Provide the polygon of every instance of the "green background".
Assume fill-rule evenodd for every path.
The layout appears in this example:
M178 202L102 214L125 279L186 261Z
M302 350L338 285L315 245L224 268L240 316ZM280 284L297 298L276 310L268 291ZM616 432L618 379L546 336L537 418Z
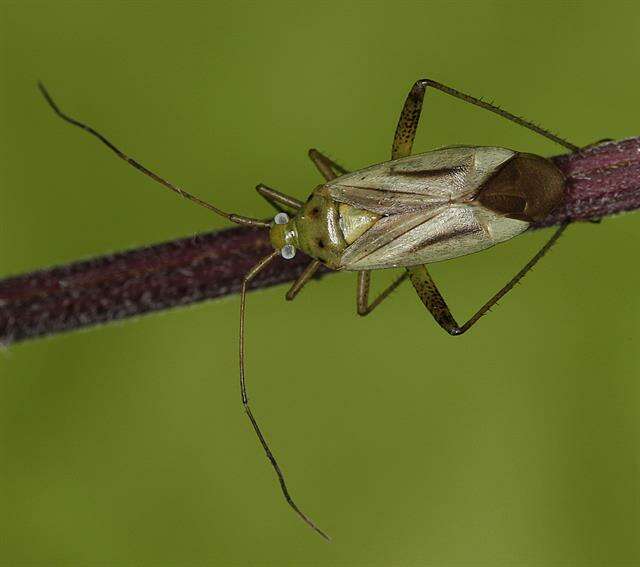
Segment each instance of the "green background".
M595 225L574 226L535 271L469 334L455 340L439 330L408 285L366 320L355 315L355 275L343 273L308 286L294 303L284 303L284 287L251 295L248 304L248 375L254 406L300 504L335 539L328 545L299 521L283 502L273 475L241 410L237 380L237 297L12 347L0 354L0 563L8 565L347 565L351 566L488 565L640 565L640 432L638 250L639 215L630 214ZM430 77L523 114L578 144L640 134L640 10L636 3L512 2L332 2L125 3L97 2L2 3L0 9L0 275L9 275L226 226L224 221L161 189L116 159L87 136L54 118L35 90L36 79L44 80L65 110L101 129L145 164L223 208L261 217L271 211L252 189L260 180L302 199L320 181L305 152L316 146L353 169L387 159L398 113L414 79ZM416 150L452 144L502 145L552 156L563 149L506 121L430 91ZM477 255L435 266L433 272L459 319L464 319L524 263L549 235L540 231Z

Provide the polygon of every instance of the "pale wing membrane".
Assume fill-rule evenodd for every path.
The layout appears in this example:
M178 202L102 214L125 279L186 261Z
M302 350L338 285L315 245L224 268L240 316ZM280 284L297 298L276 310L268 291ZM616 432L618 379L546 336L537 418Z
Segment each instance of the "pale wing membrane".
M330 189L330 195L336 201L350 205L354 207L381 215L390 215L436 208L443 204L442 198L426 195L421 195L410 193L403 193L369 188L341 185Z
M474 147L463 146L444 148L424 154L420 154L401 159L391 163L391 173L419 175L424 173L432 179L427 183L431 191L452 192L457 196L461 196L477 190L488 177L494 174L499 167L515 155L513 150L497 147Z
M519 234L528 228L529 223L506 218L471 204L455 204L442 208L433 215L415 213L391 216L381 220L360 239L350 246L343 257L344 270L367 270L416 265L440 261L480 251ZM386 221L385 226L381 228L392 234L392 238L370 238L370 233L377 230L379 222ZM371 240L360 245L360 241L367 237Z
M514 152L508 149L493 147L456 147L437 150L375 165L355 173L342 176L326 185L326 189L332 198L366 210L373 206L378 213L391 214L424 208L433 208L433 204L451 202L472 196L487 178L502 164L514 156ZM393 194L399 202L393 205Z
M408 231L388 243L353 265L354 269L363 269L364 264L370 269L421 264L446 259L458 254L461 249L468 253L479 250L478 245L486 240L486 236L481 225L476 220L470 207L466 206L453 206L442 209L439 214ZM481 247L486 247L492 245L488 243Z
M367 231L344 251L341 262L342 266L349 270L354 269L363 262L367 263L369 257L388 246L397 240L402 240L405 235L413 229L422 225L444 210L443 205L435 210L414 212L384 217L376 222L374 226Z

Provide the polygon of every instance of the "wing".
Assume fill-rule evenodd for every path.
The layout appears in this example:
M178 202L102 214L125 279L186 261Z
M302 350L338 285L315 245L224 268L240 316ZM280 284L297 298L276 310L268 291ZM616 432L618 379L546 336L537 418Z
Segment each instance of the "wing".
M426 210L409 212L383 217L345 250L341 258L341 268L354 271L413 266L445 260L477 252L520 234L530 226L528 222L509 218L473 203L453 203Z
M336 201L378 214L389 215L419 211L434 211L443 205L470 198L497 169L515 155L514 151L498 147L481 147L462 146L444 148L379 164L340 177L327 183L322 190Z

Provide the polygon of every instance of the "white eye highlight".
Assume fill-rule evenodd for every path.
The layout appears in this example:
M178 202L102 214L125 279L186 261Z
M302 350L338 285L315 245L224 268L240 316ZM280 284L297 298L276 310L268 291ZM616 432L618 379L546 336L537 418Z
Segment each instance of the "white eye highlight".
M289 221L289 217L286 212L281 212L277 214L276 214L274 218L274 222L279 225L283 225L288 223Z
M296 254L296 250L294 246L290 244L286 244L280 251L281 256L285 259L289 260L293 258Z

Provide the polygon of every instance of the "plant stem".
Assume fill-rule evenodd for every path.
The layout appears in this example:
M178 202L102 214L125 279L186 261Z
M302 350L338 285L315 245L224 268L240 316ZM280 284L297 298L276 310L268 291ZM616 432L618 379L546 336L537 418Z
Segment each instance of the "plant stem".
M6 345L19 341L77 329L236 293L240 290L242 277L259 259L271 251L266 229L241 227L228 229L187 238L0 280L0 342ZM548 217L532 228L541 228L558 224L566 220L597 220L610 215L640 208L640 137L616 142L606 142L577 153L554 157L554 161L567 177L566 201ZM264 288L295 280L300 274L310 259L299 253L293 261L277 259L251 282L250 289ZM330 272L322 268L317 277Z

